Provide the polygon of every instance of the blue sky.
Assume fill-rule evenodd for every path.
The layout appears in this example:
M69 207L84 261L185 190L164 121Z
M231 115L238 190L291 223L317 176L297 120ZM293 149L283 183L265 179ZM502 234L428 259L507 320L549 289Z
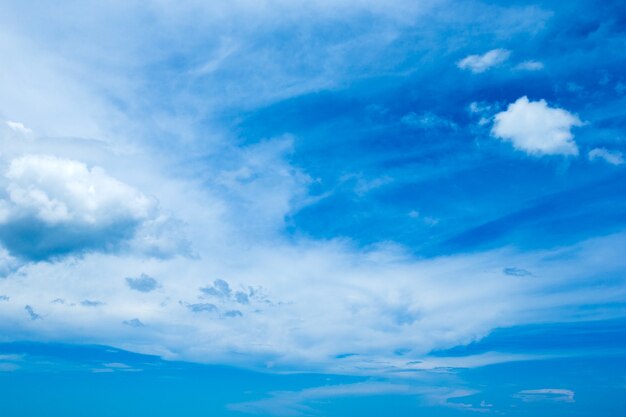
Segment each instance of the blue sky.
M13 416L56 415L210 415L396 415L455 416L476 414L560 416L618 415L626 410L626 170L626 52L626 7L622 2L492 1L248 0L226 2L189 0L180 2L0 2L0 264L0 396L3 409Z

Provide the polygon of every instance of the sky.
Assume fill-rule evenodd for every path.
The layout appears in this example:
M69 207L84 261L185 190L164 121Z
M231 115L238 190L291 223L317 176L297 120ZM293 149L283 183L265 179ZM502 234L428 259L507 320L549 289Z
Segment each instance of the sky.
M483 415L576 417L626 413L626 44L626 3L618 1L281 0L79 1L0 1L0 398L0 414L14 416L329 416L450 416Z

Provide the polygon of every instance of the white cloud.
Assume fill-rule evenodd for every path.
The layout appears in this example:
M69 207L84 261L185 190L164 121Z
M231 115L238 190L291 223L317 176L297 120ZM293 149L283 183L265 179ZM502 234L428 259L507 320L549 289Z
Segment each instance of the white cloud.
M51 156L27 155L12 160L5 175L6 183L6 199L0 201L0 239L12 254L27 258L43 259L88 248L105 248L120 240L132 237L134 229L154 216L156 209L156 202L127 185L109 176L99 167L90 168L78 161Z
M614 165L619 165L624 164L624 157L622 152L618 151L614 151L608 150L604 148L596 148L588 152L588 159L592 161L600 159L608 163Z
M481 55L470 55L457 62L457 66L462 69L466 69L471 71L474 73L481 73L486 71L491 68L498 66L505 62L510 57L511 51L504 49L493 49Z
M6 125L11 129L16 132L23 134L28 134L32 133L32 129L28 128L23 124L19 122L9 121L5 121Z
M207 129L211 106L221 109L232 103L249 106L345 83L348 79L385 71L392 65L380 55L396 38L397 28L368 24L353 37L334 39L329 47L305 49L300 41L322 26L301 27L303 37L288 38L276 49L266 36L283 35L274 24L292 25L295 17L316 15L343 19L344 11L355 2L318 2L313 11L283 0L284 8L267 7L267 2L247 1L232 9L230 3L200 2L190 12L188 3L176 8L161 1L152 20L107 9L94 20L65 10L61 27L44 12L38 16L52 25L39 25L36 13L16 13L33 21L30 27L42 31L28 39L0 36L9 74L0 81L0 107L13 109L9 118L28 121L35 131L66 136L115 137L125 145L139 143L132 158L115 152L105 158L93 150L106 145L84 141L58 148L58 137L25 145L0 164L10 169L0 184L6 192L0 210L5 245L30 258L44 258L52 249L70 252L93 248L81 258L24 264L20 272L0 281L0 293L11 297L1 305L0 331L5 338L94 342L180 359L283 369L330 370L340 373L373 373L414 368L406 363L423 358L431 350L471 342L502 325L568 318L577 305L619 299L625 295L622 287L588 289L587 269L607 273L624 269L623 257L610 251L623 246L623 237L594 243L602 253L592 253L583 245L568 249L581 256L563 263L545 261L555 254L495 252L420 261L390 245L362 251L346 241L308 239L280 235L287 216L307 202L308 175L288 161L294 139L285 137L243 147L233 144L250 138L214 137ZM194 67L215 57L215 33L232 32L235 48L207 67L200 80L151 78L170 52L199 51ZM105 250L125 240L130 247L161 254L179 247L170 237L182 225L154 212L154 202L143 194L155 195L189 225L191 242L198 255L192 258L136 258L133 251L118 253ZM158 277L162 290L146 292L128 291L124 277L144 274ZM60 27L74 28L80 37L57 39L60 53L36 44ZM507 280L500 271L511 264L528 266L540 280ZM218 298L200 290L219 279L229 283L230 295ZM174 94L162 103L145 95L158 83L170 81L164 88ZM480 358L474 360L427 362L425 366L474 366L494 358ZM413 28L417 12L408 14L396 7L392 19ZM192 26L199 36L163 40L165 34L186 33ZM388 3L362 1L377 12L389 12ZM131 122L118 116L120 107L138 119ZM191 311L211 304L219 314ZM80 306L84 300L99 300L97 309ZM399 361L394 351L408 346L411 350ZM348 352L356 355L346 362L337 360L337 355ZM16 262L8 253L0 252L0 262ZM244 14L256 22L262 13L263 24L247 25ZM45 319L33 321L24 306ZM502 58L501 52L475 68ZM36 151L56 154L50 157L31 155ZM190 114L189 119L177 119L170 114ZM8 242L16 234L25 240ZM524 17L533 26L539 19ZM224 8L228 19L214 8ZM190 146L188 138L201 138Z
M522 62L515 66L515 69L529 71L538 71L543 69L545 65L541 62L532 60L530 60Z
M320 401L332 398L365 397L371 397L380 395L413 396L430 405L457 407L458 403L449 402L450 399L456 399L475 394L475 391L464 389L441 387L428 387L386 382L360 382L351 384L322 386L304 389L300 391L284 391L272 392L269 397L259 400L239 403L229 404L228 409L239 412L251 414L281 416L296 416L317 414L314 405Z
M576 116L563 109L549 107L545 100L529 101L527 97L523 96L508 106L507 110L496 114L494 118L494 124L490 134L496 137L511 142L516 149L524 151L532 155L578 155L578 148L574 140L574 136L571 131L572 127L584 125L580 119Z
M574 391L567 389L560 389L544 388L546 389L524 390L517 393L515 397L527 402L544 401L567 402L575 402L574 397L575 395Z
M303 240L265 240L262 245L236 237L238 233L214 236L203 224L196 224L205 240L201 259L139 259L95 252L77 262L70 260L25 265L19 274L0 281L0 293L12 297L1 305L4 320L0 325L0 331L7 335L17 332L23 337L37 337L44 328L50 341L75 339L190 361L237 364L257 368L271 365L273 370L315 370L345 374L399 374L440 367L468 367L531 358L521 355L491 354L465 358L428 358L428 352L475 341L498 327L552 320L607 318L622 312L600 309L582 311L575 306L616 302L626 296L626 282L621 278L608 287L596 287L588 275L613 276L626 267L621 251L626 235L602 239L554 251L519 254L507 250L421 261L390 247L364 252L338 241L314 242ZM123 277L143 274L158 277L164 291L141 292L129 291ZM534 272L527 280L502 275L502 269L512 264L523 265ZM45 320L30 321L23 305L28 305ZM103 302L95 309L80 306L85 299ZM399 347L410 349L400 357L395 352ZM336 357L347 352L354 355L341 359ZM51 302L63 297L65 304Z

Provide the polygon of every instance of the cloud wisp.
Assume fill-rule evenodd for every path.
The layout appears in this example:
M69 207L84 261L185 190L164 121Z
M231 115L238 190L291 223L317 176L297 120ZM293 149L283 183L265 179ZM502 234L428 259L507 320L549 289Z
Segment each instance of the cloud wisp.
M457 66L461 69L468 70L477 74L485 72L488 70L498 66L502 64L508 60L511 54L510 50L498 48L489 51L481 55L470 55L457 62Z

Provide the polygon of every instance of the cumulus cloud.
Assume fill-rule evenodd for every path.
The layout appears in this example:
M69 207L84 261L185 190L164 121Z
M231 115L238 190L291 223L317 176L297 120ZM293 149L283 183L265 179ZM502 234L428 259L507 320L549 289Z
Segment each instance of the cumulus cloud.
M481 55L470 55L457 62L458 68L469 70L474 73L482 73L505 62L510 57L511 51L504 49L493 49Z
M110 250L126 239L130 239L138 226L155 215L156 206L154 201L131 187L109 176L99 167L90 168L82 162L51 156L27 155L12 160L5 175L7 183L5 190L6 198L0 201L0 239L10 254L29 260L48 259L71 253L92 250Z
M157 280L147 275L142 273L140 276L135 278L131 277L127 277L126 280L127 285L133 290L141 292L150 292L154 290L159 286Z
M538 156L545 155L578 155L578 148L574 140L574 136L571 131L572 128L583 124L578 117L563 109L549 107L545 100L530 101L525 95L509 105L507 109L495 115L491 134L503 140L510 141L516 149L521 150L529 154Z
M598 160L602 160L610 164L615 165L619 165L624 164L624 157L622 152L608 150L604 148L596 148L588 152L588 157L590 161Z

